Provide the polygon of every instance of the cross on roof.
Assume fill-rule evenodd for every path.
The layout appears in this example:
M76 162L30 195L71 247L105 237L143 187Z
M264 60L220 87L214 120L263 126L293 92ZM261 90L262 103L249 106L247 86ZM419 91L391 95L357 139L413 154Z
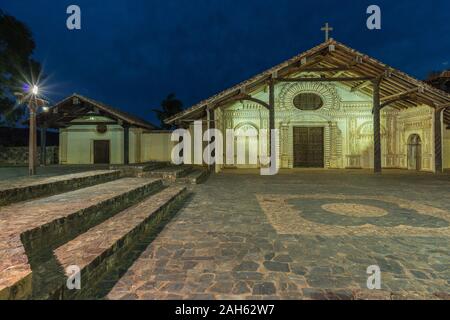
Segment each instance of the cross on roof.
M329 35L330 31L332 31L335 29L331 27L330 27L328 22L327 22L324 27L320 28L322 29L320 30L325 32L325 41L328 41L329 39Z

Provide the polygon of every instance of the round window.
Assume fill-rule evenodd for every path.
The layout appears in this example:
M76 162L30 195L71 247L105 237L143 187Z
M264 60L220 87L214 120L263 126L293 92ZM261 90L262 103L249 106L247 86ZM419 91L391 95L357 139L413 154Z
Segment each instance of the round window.
M107 132L107 126L103 124L98 124L96 130L97 128L97 131L99 134L103 134Z
M320 109L323 105L324 104L322 99L319 95L312 93L300 93L294 97L293 103L295 107L301 110L316 110Z

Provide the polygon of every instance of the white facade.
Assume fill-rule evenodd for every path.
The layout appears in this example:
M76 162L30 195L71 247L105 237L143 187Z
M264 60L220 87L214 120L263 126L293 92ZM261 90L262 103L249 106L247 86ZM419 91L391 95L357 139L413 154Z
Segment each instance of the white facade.
M279 83L275 85L275 126L279 131L279 143L277 147L279 158L278 163L281 168L294 168L294 148L293 133L295 127L323 127L324 143L323 149L324 168L373 168L374 159L373 150L373 131L372 98L359 92L353 92L343 84L336 84L317 82L302 82L298 83ZM411 151L408 146L408 142L413 135L418 135L421 143L417 157L422 171L433 171L434 163L433 151L434 147L434 113L433 109L425 105L401 111L389 108L382 109L381 118L382 167L387 168L408 168L408 155ZM269 113L265 108L257 103L249 101L241 101L228 104L215 111L216 127L222 129L251 130L269 129ZM294 106L294 98L301 93L313 93L319 95L323 101L323 105L320 109L313 111L307 111L301 110ZM446 129L444 144L444 167L450 168L450 135ZM268 102L268 93L266 89L255 93L251 96ZM249 167L245 165L235 165L235 167ZM226 166L218 166L219 170Z
M124 129L119 125L112 125L108 124L106 132L99 132L97 124L89 125L84 124L82 125L74 125L60 130L60 135L59 158L61 164L94 164L94 142L100 140L105 141L109 141L109 164L124 164ZM139 128L132 128L129 131L129 160L130 164L151 161L170 161L171 144L170 139L170 133L164 132L152 132ZM100 122L103 121L110 121L111 119L96 116L90 118L90 121ZM86 118L73 120L73 122L78 122L82 121L86 122Z

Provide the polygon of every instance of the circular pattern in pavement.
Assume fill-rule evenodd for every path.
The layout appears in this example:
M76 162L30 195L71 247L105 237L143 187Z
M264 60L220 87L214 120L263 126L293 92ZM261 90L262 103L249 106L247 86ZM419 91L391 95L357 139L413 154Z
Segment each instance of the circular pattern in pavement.
M373 206L365 205L350 203L332 203L328 204L325 204L321 206L323 210L336 214L354 217L380 217L385 216L389 213L387 211L381 208Z

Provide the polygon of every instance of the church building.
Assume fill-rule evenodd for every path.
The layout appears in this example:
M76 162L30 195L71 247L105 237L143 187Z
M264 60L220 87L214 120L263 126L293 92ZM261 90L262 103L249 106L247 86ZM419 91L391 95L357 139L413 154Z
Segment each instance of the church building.
M377 172L388 167L422 171L437 172L450 168L450 94L444 92L332 39L323 43L235 86L219 93L166 120L170 124L193 130L193 121L201 120L206 128L217 128L223 132L227 129L234 129L237 136L250 130L279 129L279 142L276 146L278 158L277 164L281 168L318 168L341 169L369 168ZM228 167L245 168L249 165L228 165L216 164L216 172ZM239 141L249 147L258 138L250 136Z
M53 105L47 112L40 113L37 117L37 123L41 130L41 152L45 160L46 130L51 129L59 129L59 163L65 165L108 165L137 164L152 161L169 162L172 148L171 135L170 131L159 130L149 122L118 109L78 94L74 94Z

